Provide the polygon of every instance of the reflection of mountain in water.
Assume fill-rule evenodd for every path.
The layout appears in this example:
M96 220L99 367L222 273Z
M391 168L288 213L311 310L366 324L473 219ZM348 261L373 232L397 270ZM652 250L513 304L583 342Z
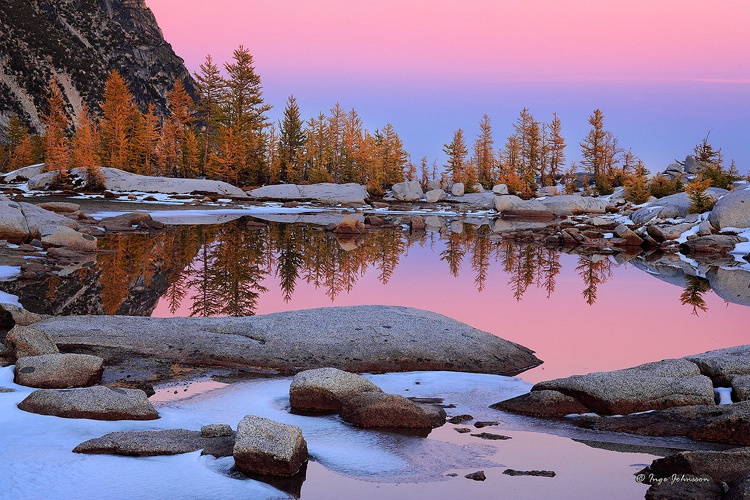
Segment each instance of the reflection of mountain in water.
M20 280L0 284L0 289L19 296L22 304L29 310L55 315L94 314L151 315L160 299L164 296L173 313L185 302L194 316L246 316L255 314L259 298L268 291L265 285L273 278L277 278L284 300L291 301L297 284L304 282L324 291L331 300L352 290L365 273L375 271L380 282L387 285L402 258L414 246L436 248L436 259L456 277L469 266L476 290L484 290L491 266L500 266L507 276L514 298L520 300L532 285L552 295L562 266L558 249L489 239L490 227L465 224L461 231L420 232L412 233L395 230L384 230L348 237L337 236L312 225L275 223L259 224L243 219L220 225L202 226L177 226L156 234L119 234L102 239L96 265L64 272L41 281ZM684 288L682 303L694 306L692 311L706 310L703 294L712 287L718 295L728 301L750 306L750 272L739 269L712 268L703 274L676 255L665 255L656 260L632 259L632 264L650 275ZM581 296L587 304L595 304L599 287L610 278L615 263L606 255L578 255L575 270L582 282Z

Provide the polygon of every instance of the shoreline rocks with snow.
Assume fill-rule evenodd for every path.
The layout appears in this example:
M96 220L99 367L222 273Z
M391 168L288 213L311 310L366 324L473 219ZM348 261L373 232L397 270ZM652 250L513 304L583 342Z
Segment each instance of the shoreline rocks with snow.
M364 205L369 195L364 186L354 183L340 184L324 183L304 185L282 184L265 186L248 191L248 196L258 199L295 201L303 201L312 200L329 204L353 204Z
M665 360L613 372L600 372L543 382L534 385L530 393L493 404L494 409L539 417L558 418L570 415L594 412L601 416L572 419L573 423L600 431L622 432L652 436L684 436L696 440L746 446L750 446L750 402L745 399L750 393L739 391L732 393L733 404L716 404L713 387L727 387L737 378L739 386L750 372L750 344L713 351L677 359Z

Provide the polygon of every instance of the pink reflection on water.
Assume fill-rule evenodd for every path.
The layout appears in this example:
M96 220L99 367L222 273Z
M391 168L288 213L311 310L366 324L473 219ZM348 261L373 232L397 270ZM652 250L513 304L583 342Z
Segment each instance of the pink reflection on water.
M337 296L333 303L322 290L299 279L290 303L284 302L277 277L270 274L262 284L269 290L259 298L257 314L322 307L373 304L408 306L436 312L533 349L544 364L521 375L522 379L534 382L577 374L625 368L643 363L678 357L748 343L747 327L750 311L747 307L727 303L710 291L705 296L708 312L695 316L691 308L680 303L681 288L661 281L629 265L613 266L612 277L598 288L596 304L588 305L582 295L584 285L575 270L579 256L561 254L562 271L557 277L556 289L548 299L546 291L531 285L519 302L508 285L509 277L498 262L491 262L485 289L478 293L471 267L464 261L457 278L450 275L447 263L439 260L441 242L434 251L427 247L413 246L403 255L390 281L385 286L378 281L378 270L370 268L357 282L350 293ZM171 316L165 299L161 299L153 315L162 317ZM186 300L173 315L188 316L190 303Z

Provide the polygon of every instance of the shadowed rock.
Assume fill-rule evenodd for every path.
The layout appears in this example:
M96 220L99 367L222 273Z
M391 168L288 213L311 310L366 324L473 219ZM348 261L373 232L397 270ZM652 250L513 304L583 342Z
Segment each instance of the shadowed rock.
M62 354L58 353L18 358L16 363L15 374L15 382L20 385L39 388L59 389L73 387L86 387L100 383L103 367L103 359L95 356L80 354Z
M35 327L45 331L56 344L70 350L84 348L107 351L113 361L121 357L148 357L191 365L253 368L293 373L312 368L333 367L356 373L371 372L433 370L463 371L509 375L519 373L541 363L529 349L435 313L403 307L383 306L353 306L315 309L238 318L154 318L117 316L55 317L36 323Z
M595 422L592 427L597 430L620 432L651 436L685 436L698 441L716 442L750 447L750 400L726 405L699 405L671 408L645 413L626 415L619 417L605 417Z
M102 386L72 389L40 389L31 393L18 405L19 409L33 413L70 418L85 418L99 420L152 420L158 418L158 414L149 401L144 391L136 389L129 389L113 388Z
M593 411L602 414L623 414L670 407L700 404L714 404L712 379L700 374L698 366L684 359L675 359L646 364L631 368L609 372L600 372L537 383L531 391L555 390L578 400Z
M362 376L333 368L319 368L321 369L307 370L299 373L294 377L290 386L290 403L293 409L301 411L339 411L344 401L363 392L383 392L380 388Z
M590 409L574 398L553 390L538 390L493 404L489 408L537 417L563 417L570 414L590 413Z
M284 424L260 417L248 415L238 424L233 454L236 466L242 473L285 476L291 476L298 472L308 458L307 446L299 427Z
M170 430L144 431L140 432L117 432L109 433L101 437L85 441L74 448L72 452L87 454L102 454L132 456L149 456L172 455L192 452L203 449L203 454L213 455L217 458L231 456L235 439L233 434L213 437L205 437L198 431L174 429Z
M685 451L672 455L654 460L650 466L640 472L660 478L670 478L674 474L680 475L685 474L701 477L709 477L715 481L723 481L729 483L739 481L750 474L750 448L741 448L723 451Z
M352 397L345 401L340 412L341 418L359 427L368 428L405 429L428 432L435 426L429 413L419 405L401 396L397 395L374 392L367 392ZM443 411L443 422L445 416Z

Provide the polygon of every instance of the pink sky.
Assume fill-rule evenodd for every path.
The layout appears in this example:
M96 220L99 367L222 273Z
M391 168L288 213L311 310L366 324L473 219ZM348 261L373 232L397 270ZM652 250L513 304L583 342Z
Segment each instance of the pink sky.
M358 110L371 130L393 122L416 162L424 155L442 162L442 146L459 126L473 136L483 113L492 115L498 145L505 139L520 109L528 106L537 119L549 121L552 111L558 112L569 137L569 159L578 159L577 144L587 130L586 120L596 106L603 109L610 129L657 171L676 157L684 157L710 130L716 146L723 147L727 159L736 158L744 171L750 163L750 63L746 62L750 49L750 3L745 0L697 1L481 0L456 1L438 0L380 0L372 3L347 0L286 0L268 1L218 0L208 3L196 0L147 0L168 40L193 72L209 53L220 63L230 59L232 51L242 43L253 53L268 101L276 107L270 117L278 120L287 96L294 93L307 117L330 109L337 102Z

